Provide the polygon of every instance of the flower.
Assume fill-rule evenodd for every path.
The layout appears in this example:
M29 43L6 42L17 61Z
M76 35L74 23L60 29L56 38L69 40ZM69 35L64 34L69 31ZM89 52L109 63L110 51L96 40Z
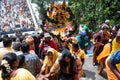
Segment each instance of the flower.
M8 64L7 60L2 60L1 65Z
M9 73L13 71L8 63L8 61L4 59L3 61L2 59L1 65L2 65L7 69L5 70Z

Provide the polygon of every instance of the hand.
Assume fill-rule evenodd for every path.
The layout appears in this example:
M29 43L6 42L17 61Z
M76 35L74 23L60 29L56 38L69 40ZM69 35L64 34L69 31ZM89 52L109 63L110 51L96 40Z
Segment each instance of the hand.
M47 74L43 76L45 77L46 78L50 77L50 73Z
M47 78L45 77L47 76L40 74L39 73L36 77L37 80L50 80Z

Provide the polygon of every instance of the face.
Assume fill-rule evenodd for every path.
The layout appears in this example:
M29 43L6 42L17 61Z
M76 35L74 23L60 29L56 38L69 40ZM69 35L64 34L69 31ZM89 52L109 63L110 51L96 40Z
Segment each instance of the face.
M101 30L103 30L103 34L106 34L108 30L109 29L105 27Z
M48 42L50 41L51 37L45 37L45 41Z
M110 25L110 22L106 22L107 25Z
M65 62L70 62L71 59L68 57L66 57L64 58Z
M52 52L48 52L47 55L50 59L53 57L53 56Z

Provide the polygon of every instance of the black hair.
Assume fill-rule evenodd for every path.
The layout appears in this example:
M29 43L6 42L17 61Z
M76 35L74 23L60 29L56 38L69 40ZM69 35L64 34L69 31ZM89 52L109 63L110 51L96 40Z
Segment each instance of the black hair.
M4 37L3 39L3 43L4 47L10 47L12 44L12 42L11 38L7 37Z
M59 60L60 68L59 72L59 76L63 75L66 76L67 80L69 78L73 78L75 74L74 69L75 62L74 57L73 57L68 49L63 49L62 54L62 55ZM65 70L66 72L66 67L67 67L70 62L70 66L69 71L71 73L67 74L66 74ZM64 58L65 60L65 57L69 57L71 59L69 63L65 62Z
M73 47L78 49L79 47L79 45L75 43L72 43L72 45Z
M25 56L23 55L18 55L19 64L18 68L24 67L23 66L25 62Z
M40 54L38 54L39 52L39 47L38 47L40 42L39 41L38 37L36 36L38 35L32 35L32 36L34 40L35 53L38 55Z
M2 59L2 60L6 60L7 61L10 68L8 69L11 71L15 68L14 67L13 65L16 60L17 62L17 55L14 53L10 52L6 54L5 54ZM2 71L1 78L2 76L3 80L8 79L10 78L10 74L11 72L8 72L7 68L6 68L5 64L1 64L0 68Z
M21 49L23 53L28 53L29 51L30 45L26 42L22 42L21 45Z
M20 51L21 47L21 42L15 42L13 45L13 49L16 51Z
M66 56L67 57L71 58L72 56L69 50L67 49L63 49L62 54L62 56L63 60Z

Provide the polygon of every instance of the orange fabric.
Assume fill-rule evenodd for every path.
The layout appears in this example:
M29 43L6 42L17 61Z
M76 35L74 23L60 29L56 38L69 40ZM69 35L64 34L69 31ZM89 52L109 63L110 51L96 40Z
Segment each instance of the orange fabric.
M115 38L112 43L112 49L111 54L112 54L116 51L120 49L120 43L116 42L116 38ZM116 66L119 71L120 71L120 64L117 64Z
M109 56L109 55L111 51L111 43L109 43L105 45L102 51L97 58L98 62L99 61L104 58L108 56Z
M106 60L105 64L106 68L107 76L108 76L108 80L119 80L116 75L112 72L107 63L108 59L109 61L110 55Z
M111 35L111 34L108 30L107 34L109 39L110 39Z

